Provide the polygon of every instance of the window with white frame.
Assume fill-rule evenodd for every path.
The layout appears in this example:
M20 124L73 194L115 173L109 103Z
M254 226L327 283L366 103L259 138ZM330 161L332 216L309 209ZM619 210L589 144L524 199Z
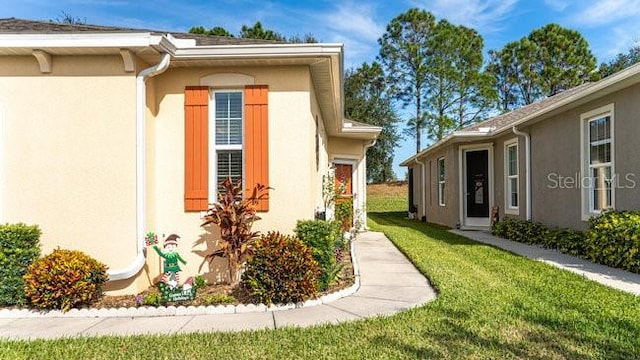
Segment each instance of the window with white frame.
M599 213L614 206L614 188L612 184L614 171L613 136L613 104L582 115L583 127L583 179L582 183L583 189L583 207L586 211L584 215L588 216Z
M438 202L440 206L445 206L445 178L446 180L445 171L446 171L445 166L445 161L444 157L437 159L438 173Z
M210 122L210 128L214 136L213 146L210 149L210 157L215 165L215 167L210 167L210 179L217 182L209 187L210 191L219 191L218 184L229 177L234 181L242 178L243 174L243 94L242 90L227 90L225 91L213 91L213 121ZM211 194L210 199L216 199L218 194Z
M518 145L517 140L514 140L505 144L505 191L506 209L511 211L513 213L517 213L519 206L519 172Z

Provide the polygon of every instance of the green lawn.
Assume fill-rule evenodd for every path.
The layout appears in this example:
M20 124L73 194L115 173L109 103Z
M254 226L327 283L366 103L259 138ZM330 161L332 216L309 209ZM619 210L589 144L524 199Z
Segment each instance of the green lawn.
M341 358L363 359L368 358L394 359L399 358L466 358L481 359L496 358L557 359L572 358L631 359L640 357L640 299L583 279L579 276L484 245L478 244L419 222L404 220L406 203L403 199L369 197L370 228L385 232L431 281L439 293L439 298L423 307L390 317L305 329L282 329L271 331L164 336L144 336L125 338L100 338L23 342L0 342L0 358L129 359L150 358L218 359Z

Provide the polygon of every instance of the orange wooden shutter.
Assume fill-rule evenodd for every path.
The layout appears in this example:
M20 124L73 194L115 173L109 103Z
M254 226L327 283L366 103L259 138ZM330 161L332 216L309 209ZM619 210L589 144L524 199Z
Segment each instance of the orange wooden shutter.
M198 86L189 86L185 88L185 194L185 211L203 211L208 209L208 116L209 92L208 87Z
M245 186L249 195L256 184L269 186L268 154L268 86L264 85L251 85L245 87ZM258 202L258 211L265 212L269 210L269 197L267 196Z

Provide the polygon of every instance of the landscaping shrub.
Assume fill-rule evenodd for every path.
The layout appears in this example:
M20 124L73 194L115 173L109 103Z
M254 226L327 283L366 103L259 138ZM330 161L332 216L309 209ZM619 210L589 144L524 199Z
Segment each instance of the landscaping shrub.
M236 284L241 270L252 250L253 244L260 234L251 230L254 222L261 219L257 215L259 201L263 200L268 194L269 188L260 184L256 184L250 193L244 195L242 180L238 179L235 183L229 177L219 184L223 191L218 191L218 202L213 203L207 211L201 226L205 227L211 224L219 226L221 239L221 247L205 256L208 261L212 262L218 257L226 258L229 266L230 284Z
M40 254L40 247L39 240L41 233L37 226L28 226L24 224L8 224L4 225L0 225L0 306L23 305L27 302L24 293L24 282L23 277L26 273L29 266Z
M591 260L609 266L625 269L633 272L640 273L640 212L636 211L606 211L599 216L589 219L589 229L586 235L586 257Z
M341 225L343 233L349 231L353 225L353 199L347 198L336 201L335 208L335 220Z
M313 252L300 239L290 236L286 236L276 232L270 232L266 235L261 237L255 244L253 253L248 260L246 270L243 275L243 283L259 301L267 304L280 303L301 302L317 295L318 283L318 278L321 273L321 269L313 257Z
M512 218L507 218L493 225L492 231L494 235L516 241L531 244L538 244L548 248L552 248L568 254L581 257L600 264L640 273L640 211L607 211L589 220L589 230L585 233L571 229L547 228L540 224L530 222Z
M344 242L340 224L337 222L318 220L310 220L308 221L298 221L295 230L295 232L299 239L312 249L313 257L321 267L322 271L319 281L319 290L324 292L337 278L339 273L343 265L336 262L336 253L341 253Z
M89 303L99 298L102 294L101 290L103 283L107 281L107 267L98 261L80 251L57 249L50 254L33 262L24 276L25 286L25 295L34 306L45 309L59 309L63 311L67 311L76 306Z

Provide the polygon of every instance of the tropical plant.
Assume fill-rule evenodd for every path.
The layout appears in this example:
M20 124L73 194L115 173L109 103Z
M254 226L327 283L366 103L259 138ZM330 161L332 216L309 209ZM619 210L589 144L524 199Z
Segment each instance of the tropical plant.
M318 279L322 271L318 263L314 260L312 250L296 237L288 236L275 232L270 232L265 236L261 237L255 244L254 251L247 264L247 268L243 275L243 283L259 301L267 304L276 303L295 303L304 301L317 295Z
M76 306L89 303L99 298L102 294L102 286L108 279L107 266L80 251L74 250L56 249L50 254L32 263L24 276L25 288L25 293L31 304L39 308L48 309L59 309L63 311L67 311Z
M257 215L257 208L258 202L266 197L270 188L260 184L256 185L249 197L244 197L242 178L235 182L228 178L219 184L222 191L218 192L218 202L214 203L207 211L201 226L216 225L220 227L221 243L220 248L207 255L206 259L211 262L218 257L227 258L231 284L236 284L239 280L239 274L244 263L252 251L254 242L259 237L259 232L252 232L252 224L260 219Z

